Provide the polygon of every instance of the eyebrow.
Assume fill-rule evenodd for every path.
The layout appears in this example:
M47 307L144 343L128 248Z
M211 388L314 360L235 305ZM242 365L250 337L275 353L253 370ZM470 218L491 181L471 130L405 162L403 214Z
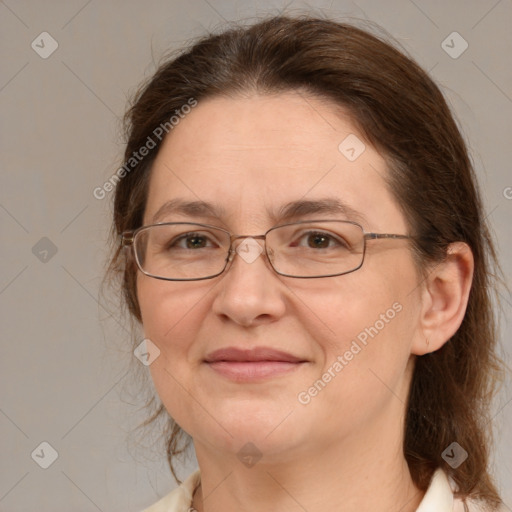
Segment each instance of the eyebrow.
M222 206L203 201L189 201L177 198L166 202L161 206L152 218L152 223L156 223L172 214L182 215L189 217L196 217L218 219L225 216L225 211Z
M283 205L274 212L270 211L267 212L270 218L275 222L286 222L296 220L307 216L316 215L342 216L344 220L352 220L363 224L367 224L367 219L363 214L337 198L322 198L313 200L298 200L287 203ZM179 198L175 198L163 204L154 215L151 222L156 223L173 214L196 218L206 218L215 220L219 220L226 217L226 211L220 204L216 204L204 201L189 201Z
M293 201L282 206L278 210L276 215L271 215L275 220L282 221L291 221L302 217L314 215L334 215L343 217L346 220L352 220L367 224L367 220L363 214L337 198L323 198L314 200L301 200Z

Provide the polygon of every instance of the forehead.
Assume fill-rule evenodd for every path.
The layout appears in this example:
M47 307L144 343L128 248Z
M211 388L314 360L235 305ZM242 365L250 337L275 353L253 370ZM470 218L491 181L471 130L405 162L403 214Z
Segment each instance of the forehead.
M358 211L374 226L397 215L398 210L385 184L386 164L383 158L365 141L347 115L333 103L300 93L291 92L270 96L254 95L234 98L216 97L201 101L165 138L153 166L145 215L146 225L165 204L176 199L216 204L225 224L238 221L261 226L273 222L272 213L283 209L283 205L300 200L336 199L354 211Z

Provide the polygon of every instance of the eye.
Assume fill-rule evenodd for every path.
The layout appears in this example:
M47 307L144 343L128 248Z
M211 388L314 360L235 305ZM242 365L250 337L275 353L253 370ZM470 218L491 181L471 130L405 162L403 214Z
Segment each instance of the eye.
M299 238L299 243L292 244L295 245L315 249L342 248L348 248L347 242L342 238L326 232L318 231L310 231L302 234ZM301 241L306 243L300 243Z
M213 247L217 246L209 237L204 234L196 232L198 233L186 233L177 237L173 238L167 245L167 250L178 249L192 249L192 250L205 248L209 247Z

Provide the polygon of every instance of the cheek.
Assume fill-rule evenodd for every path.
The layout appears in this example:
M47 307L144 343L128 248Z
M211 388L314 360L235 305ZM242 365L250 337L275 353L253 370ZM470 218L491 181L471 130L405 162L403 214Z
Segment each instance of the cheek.
M332 371L332 365L336 362L341 364L346 378L358 386L368 378L368 371L372 369L383 377L393 380L401 373L410 353L410 325L403 300L397 300L395 295L387 293L375 294L353 296L350 301L338 302L338 308L333 304L328 314L331 319L330 326L334 333L329 344L325 344L325 353L326 371ZM342 370L338 363L337 368Z
M160 281L144 276L140 276L137 283L137 291L141 312L142 322L145 336L151 339L165 352L172 352L181 348L186 345L195 328L200 325L200 321L194 321L201 303L208 291L204 287L200 290L189 283L181 283Z
M138 280L138 293L144 336L152 341L158 348L160 352L159 356L150 366L151 373L159 394L164 401L169 397L180 395L179 384L185 385L192 380L200 361L201 347L196 343L209 311L210 293L214 285L207 282L169 282L158 280L142 275Z
M350 366L372 366L388 374L395 368L398 373L402 371L410 355L412 340L417 322L419 300L416 270L409 254L404 251L400 254L395 251L389 251L396 254L391 257L368 258L362 268L356 272L333 279L333 287L321 294L310 295L309 302L313 304L324 322L329 328L330 332L324 347L327 364L331 364L340 355L350 362Z
M406 402L407 382L406 370L410 357L410 343L413 321L409 303L405 302L404 294L390 285L375 288L375 282L371 293L362 293L347 280L344 291L332 296L330 301L326 301L321 310L334 333L323 340L323 363L316 376L305 384L300 395L301 404L310 401L303 411L306 415L324 419L326 430L363 428L370 423L389 405L396 407Z
M191 358L193 343L201 324L199 317L203 299L208 290L203 289L202 293L190 286L190 283L164 282L143 276L138 279L138 295L141 312L144 336L152 341L160 350L160 354L151 364L149 368L156 391L169 414L175 420L189 433L193 430L190 421L190 396L183 390L190 388L196 368Z

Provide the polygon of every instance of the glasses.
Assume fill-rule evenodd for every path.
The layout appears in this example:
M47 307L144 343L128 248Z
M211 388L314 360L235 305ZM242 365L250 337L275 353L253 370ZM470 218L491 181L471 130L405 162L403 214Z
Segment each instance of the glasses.
M222 274L228 267L237 253L248 263L253 262L264 251L272 267L278 275L296 278L320 278L338 276L358 270L363 264L367 240L380 239L408 239L412 236L397 234L366 233L361 225L351 221L327 220L306 220L272 227L262 236L234 235L224 229L206 224L174 222L155 224L124 232L121 239L122 246L132 248L137 266L145 275L158 279L173 281L188 281L210 279ZM256 240L264 240L263 249ZM235 247L234 241L242 239Z

